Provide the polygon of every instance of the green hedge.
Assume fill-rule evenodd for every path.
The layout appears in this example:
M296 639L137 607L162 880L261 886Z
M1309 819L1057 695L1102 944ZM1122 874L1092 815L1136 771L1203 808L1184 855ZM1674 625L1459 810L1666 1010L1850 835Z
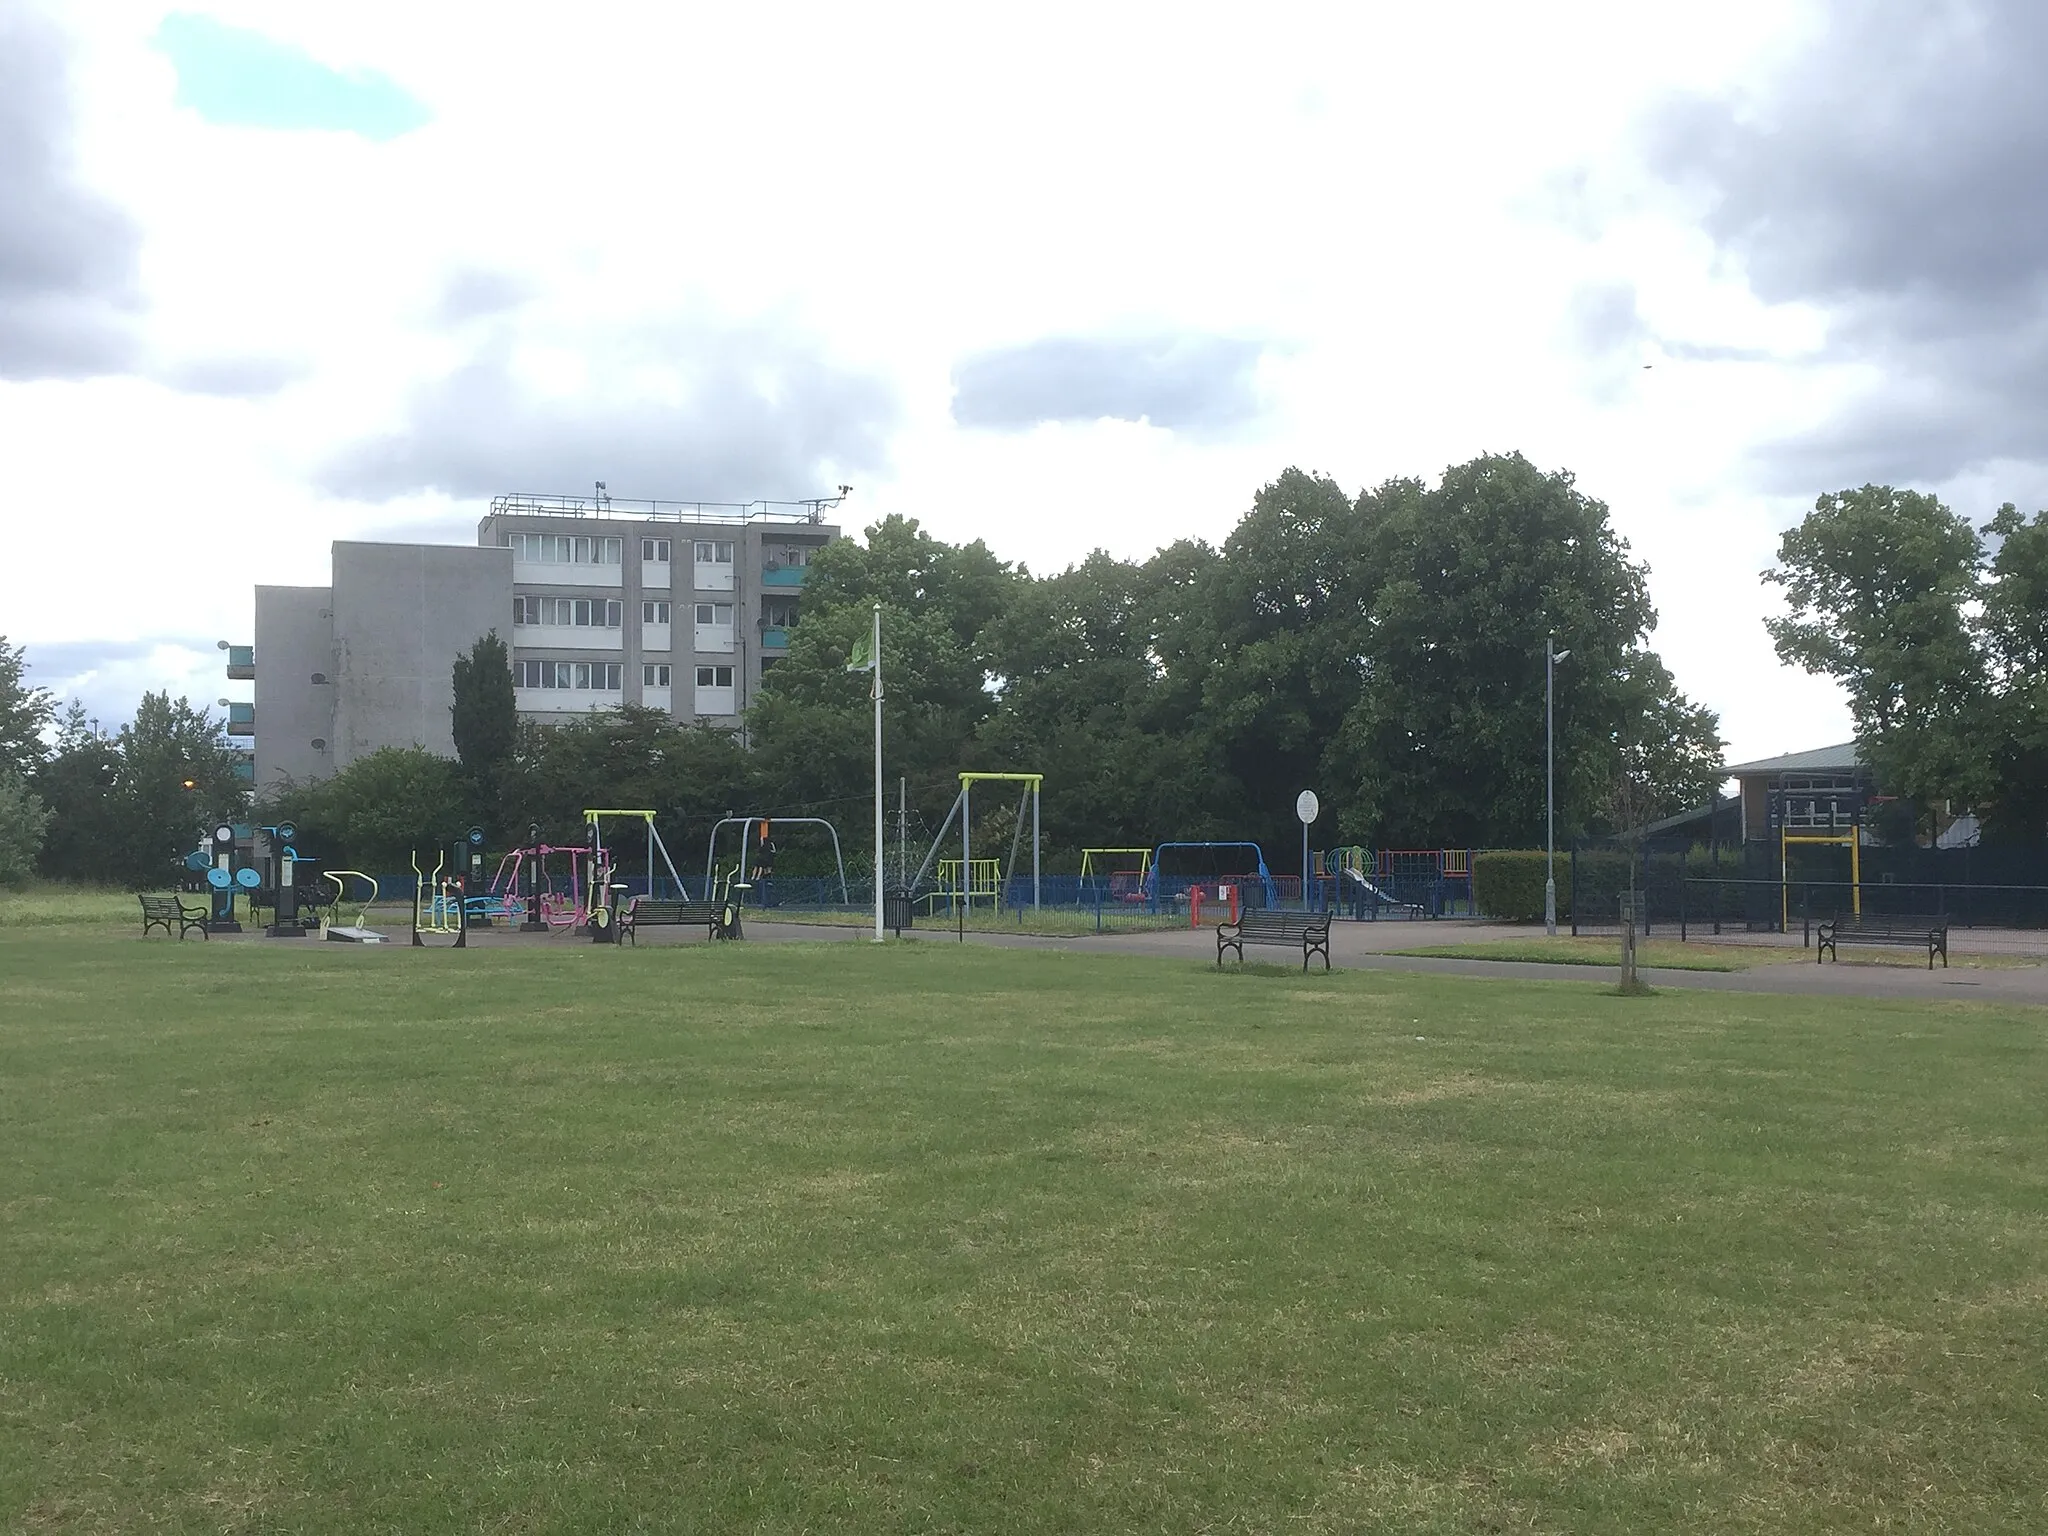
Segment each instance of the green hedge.
M1547 858L1543 850L1505 850L1476 853L1473 862L1474 898L1480 913L1507 921L1540 921L1543 917ZM1558 909L1561 914L1569 910L1571 883L1569 857L1561 852L1556 863Z

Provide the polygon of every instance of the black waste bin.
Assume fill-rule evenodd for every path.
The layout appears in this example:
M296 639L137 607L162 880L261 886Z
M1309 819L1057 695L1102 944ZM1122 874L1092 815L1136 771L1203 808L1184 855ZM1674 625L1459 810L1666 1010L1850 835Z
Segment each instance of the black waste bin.
M883 910L884 926L899 935L904 930L913 926L913 902L909 891L893 890L884 893Z

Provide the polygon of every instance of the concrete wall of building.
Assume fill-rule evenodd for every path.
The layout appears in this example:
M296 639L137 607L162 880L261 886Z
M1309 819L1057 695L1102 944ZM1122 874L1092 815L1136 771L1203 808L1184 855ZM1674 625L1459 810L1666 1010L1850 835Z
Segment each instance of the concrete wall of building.
M331 607L332 588L260 585L255 588L254 781L258 794L291 781L304 782L329 776L334 771L333 736L336 665Z
M453 661L490 630L509 640L512 628L512 552L504 548L338 541L334 544L333 627L337 677L332 744L337 769L386 746L418 746L453 757ZM258 650L259 677L265 665Z

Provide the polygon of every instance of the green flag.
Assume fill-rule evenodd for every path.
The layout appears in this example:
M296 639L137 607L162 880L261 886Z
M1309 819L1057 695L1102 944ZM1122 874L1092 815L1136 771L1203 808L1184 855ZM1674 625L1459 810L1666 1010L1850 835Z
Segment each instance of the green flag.
M845 668L850 672L874 671L875 666L872 643L869 636L863 634L856 640Z

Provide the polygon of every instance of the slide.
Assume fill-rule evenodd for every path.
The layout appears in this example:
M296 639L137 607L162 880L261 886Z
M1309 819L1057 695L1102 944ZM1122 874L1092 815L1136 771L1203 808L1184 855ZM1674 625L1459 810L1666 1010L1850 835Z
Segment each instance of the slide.
M1422 908L1414 904L1396 900L1366 878L1360 869L1343 870L1343 887L1345 898L1355 911L1362 913L1369 905L1375 917L1383 908L1393 908L1411 915L1420 915Z

